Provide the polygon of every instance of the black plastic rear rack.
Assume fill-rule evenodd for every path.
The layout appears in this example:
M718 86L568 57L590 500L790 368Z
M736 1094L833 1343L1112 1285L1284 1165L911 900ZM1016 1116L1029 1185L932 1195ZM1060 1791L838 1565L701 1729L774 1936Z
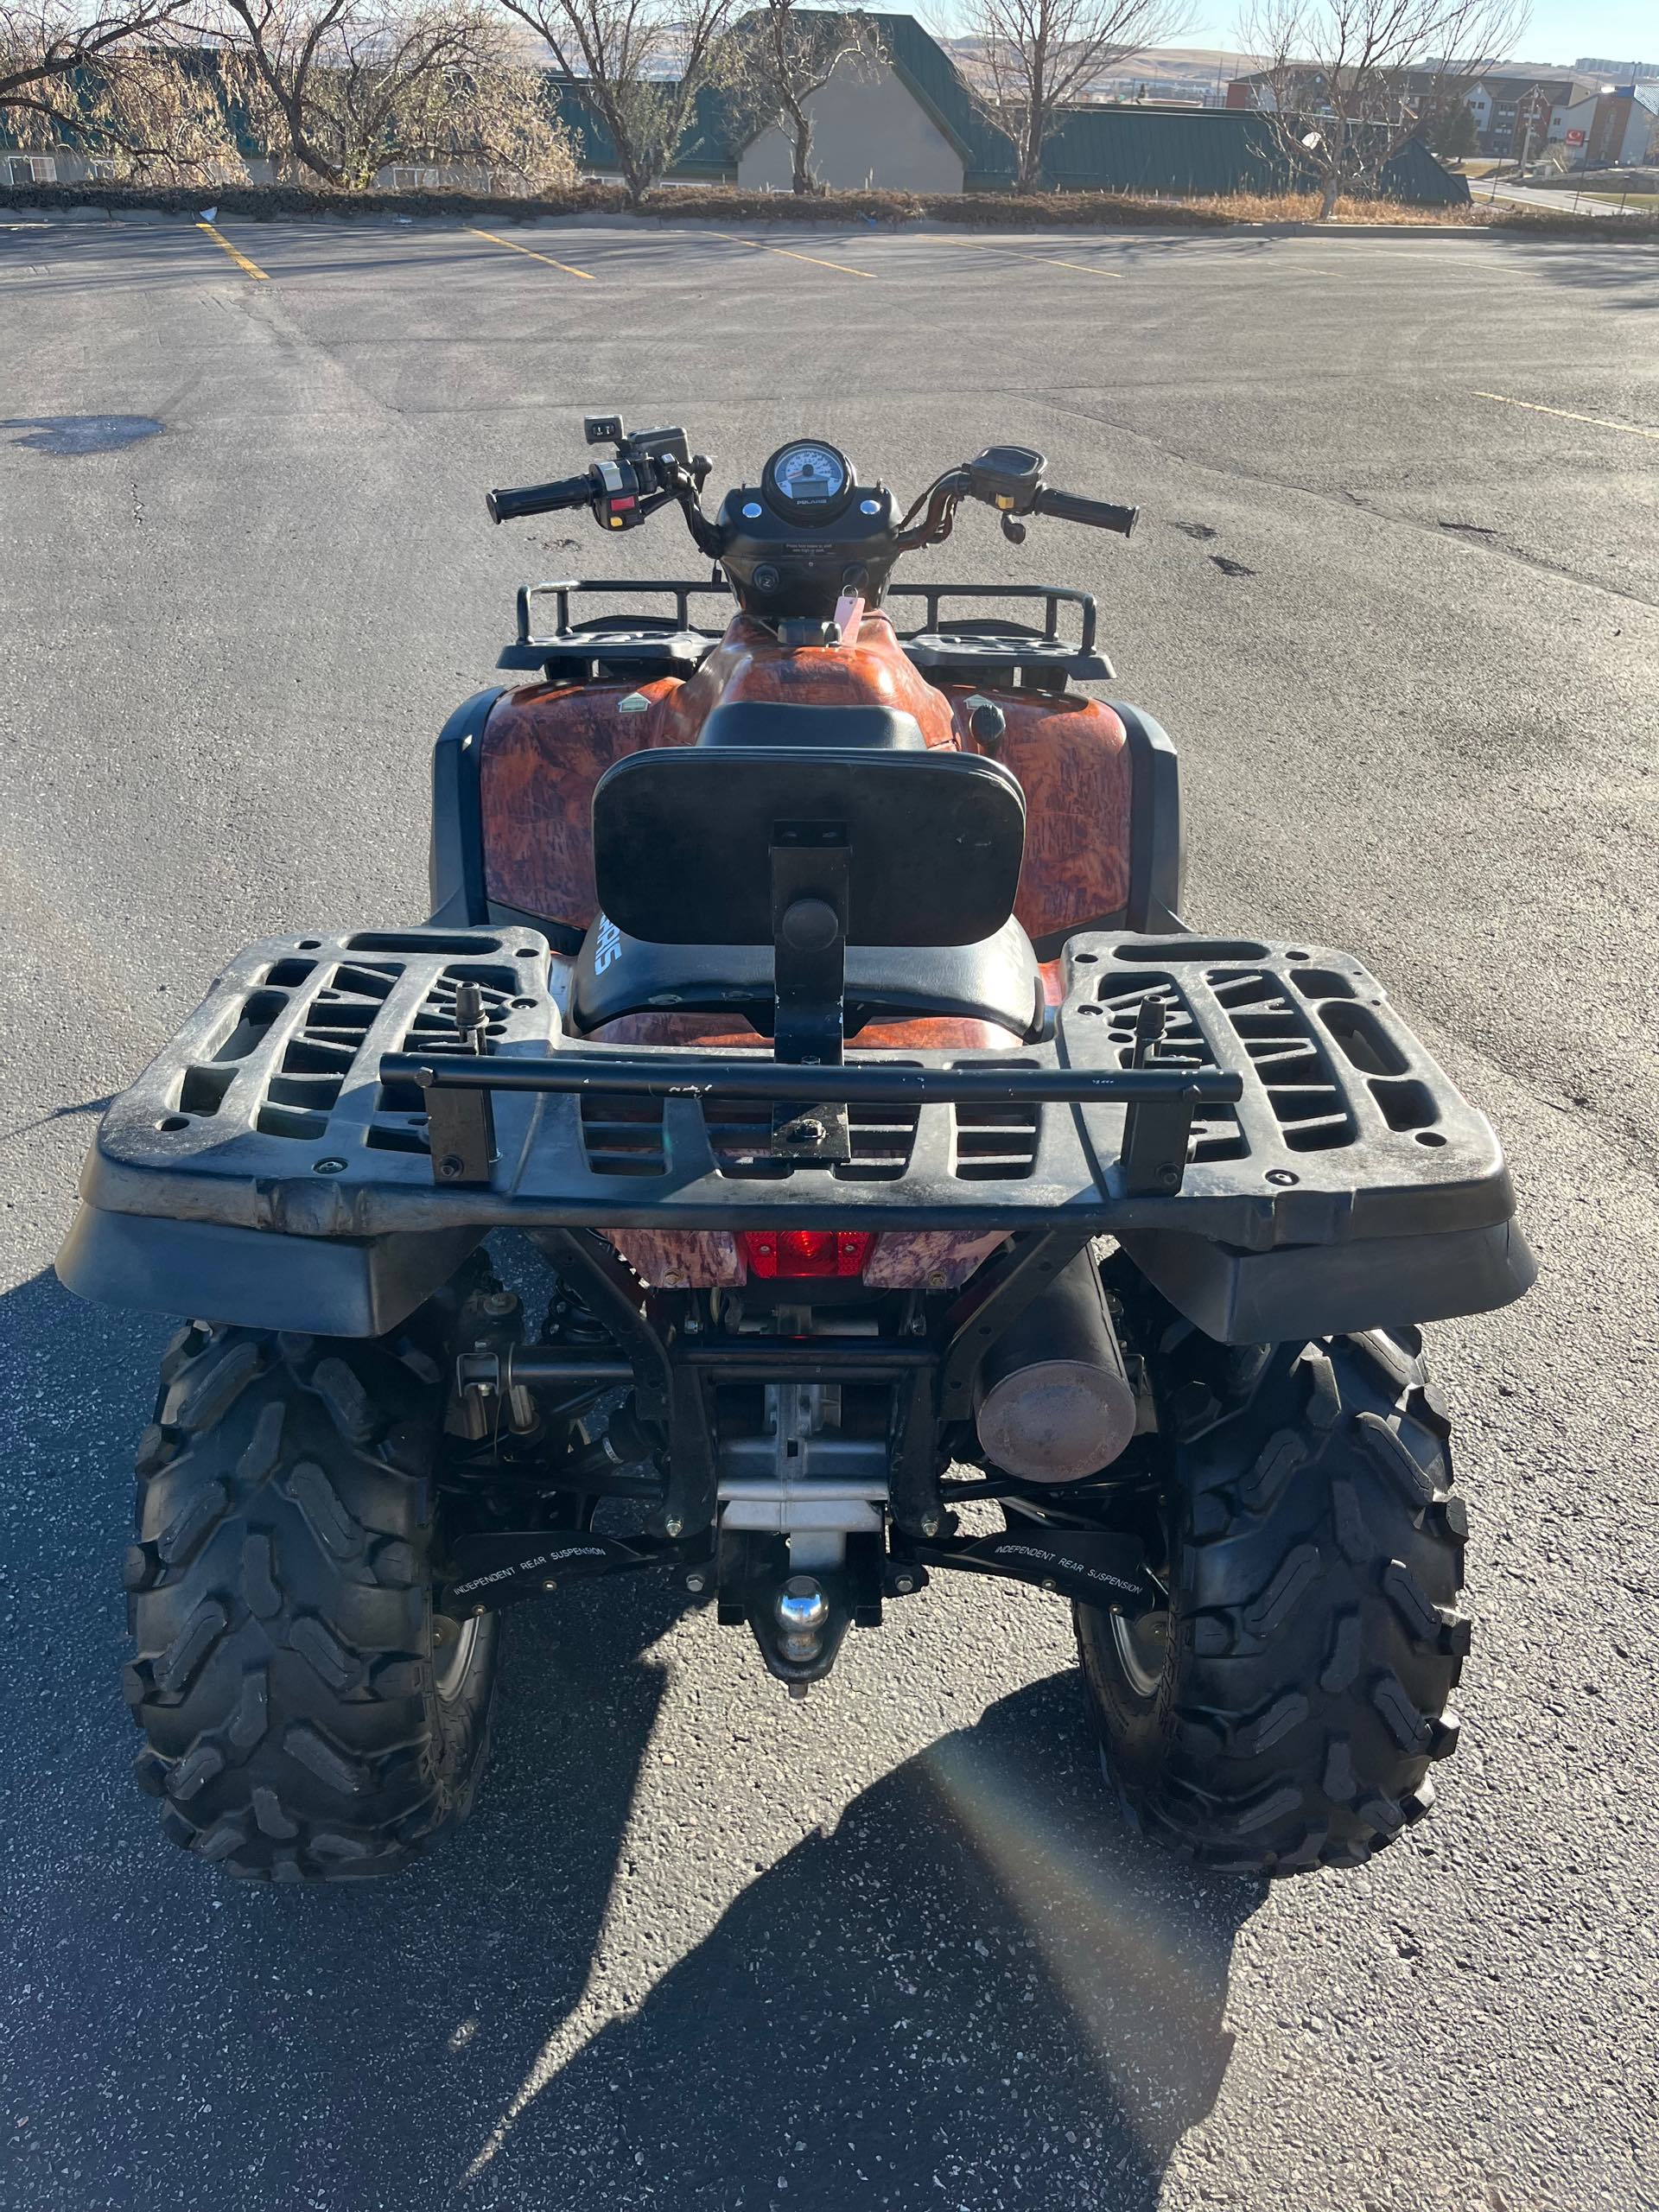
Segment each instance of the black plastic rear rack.
M517 635L497 658L499 669L542 672L549 678L590 682L607 673L632 678L691 674L723 633L694 626L690 607L694 598L715 597L733 605L729 584L717 568L709 580L556 581L521 586L517 594ZM936 683L1019 683L1029 689L1059 690L1066 682L1109 681L1116 673L1108 657L1096 649L1097 607L1093 595L1066 587L1014 583L987 587L896 582L887 587L886 600L919 599L925 604L922 627L898 632L899 644L915 666ZM668 597L675 605L672 617L626 613L572 622L571 599L575 597ZM1001 617L975 617L953 624L940 616L947 601L976 602L1041 601L1045 618L1041 630ZM551 597L557 626L547 635L532 632L533 603ZM1073 640L1059 633L1061 607L1078 609L1080 634Z
M516 924L461 930L431 926L269 938L242 951L149 1068L107 1109L83 1176L81 1216L58 1265L69 1286L107 1302L336 1334L378 1334L438 1286L488 1230L735 1233L833 1224L848 1232L1110 1236L1179 1309L1219 1341L1257 1342L1482 1311L1520 1294L1533 1274L1497 1141L1352 956L1313 945L1100 930L1069 940L1052 1036L997 1053L930 1047L850 1052L842 1067L779 1063L758 1034L751 1050L602 1046L566 1028L569 971L536 931ZM775 1115L784 1101L846 1109L848 1151L834 1160L779 1152Z

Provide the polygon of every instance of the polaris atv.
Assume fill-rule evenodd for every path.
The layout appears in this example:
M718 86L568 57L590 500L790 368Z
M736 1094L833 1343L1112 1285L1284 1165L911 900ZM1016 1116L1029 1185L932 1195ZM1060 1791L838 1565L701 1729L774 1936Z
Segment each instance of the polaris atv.
M519 592L514 689L483 691L454 713L435 747L429 920L263 940L235 957L175 1040L104 1117L58 1270L86 1298L193 1316L165 1355L128 1559L139 1774L173 1839L243 1876L290 1880L391 1870L470 1805L486 1755L502 1611L598 1578L653 1571L754 1640L769 1673L797 1696L830 1674L843 1642L950 1573L1007 1577L1068 1598L1106 1772L1150 1834L1212 1866L1268 1873L1359 1863L1428 1809L1470 1626L1458 1603L1466 1525L1416 1324L1513 1300L1533 1278L1498 1144L1354 957L1298 939L1196 938L1184 928L1176 754L1149 716L1076 688L1110 678L1090 598L1058 587L893 585L899 556L944 542L963 501L985 502L1016 545L1037 517L1130 533L1136 511L1051 489L1039 453L1000 446L942 475L906 512L823 439L791 442L709 518L700 497L710 467L677 429L633 435L613 416L587 423L604 457L568 480L489 495L495 520L583 507L611 534L677 506L715 571L706 582L539 584ZM552 1263L557 1291L535 1319L492 1270L483 1240L515 1227ZM736 601L723 632L694 626L694 601ZM664 606L581 616L591 594Z

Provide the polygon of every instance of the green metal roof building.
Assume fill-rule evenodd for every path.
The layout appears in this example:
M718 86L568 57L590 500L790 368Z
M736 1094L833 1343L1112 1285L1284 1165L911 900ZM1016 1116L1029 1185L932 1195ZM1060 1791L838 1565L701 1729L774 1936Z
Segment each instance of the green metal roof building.
M1008 192L1014 185L1015 149L978 104L950 54L910 15L875 11L866 17L880 36L880 62L839 71L811 99L814 168L823 183L836 188L882 188L932 194ZM1052 190L1183 196L1284 189L1290 174L1266 118L1250 110L1087 105L1067 110L1045 149L1043 183ZM757 189L788 189L791 163L781 130L746 123L738 103L706 90L695 101L690 126L667 174L671 181L734 184ZM1411 141L1383 171L1383 189L1397 199L1424 206L1459 205L1469 198L1464 180L1446 171L1420 142ZM616 149L578 81L550 75L547 94L572 133L582 167L598 175L618 173ZM71 127L51 152L29 161L30 181L74 181L87 175L93 156ZM231 134L255 177L271 166L253 142L249 119L229 100ZM0 112L0 183L10 181L14 149ZM400 183L401 169L380 181Z
M951 55L912 16L873 10L867 18L880 35L886 68L834 80L813 99L815 166L821 181L835 189L865 187L995 193L1012 190L1015 172L1014 147L979 105ZM1248 110L1154 108L1100 105L1070 108L1045 149L1043 183L1049 189L1189 196L1284 189L1291 180L1267 119ZM756 157L769 134L744 129L732 104L705 92L668 177L671 181L779 186L779 162ZM1464 179L1446 172L1421 143L1413 140L1389 162L1382 181L1389 195L1424 207L1463 204L1469 196ZM615 149L575 82L559 85L559 106L589 169L615 173ZM918 160L918 142L932 141L931 162Z

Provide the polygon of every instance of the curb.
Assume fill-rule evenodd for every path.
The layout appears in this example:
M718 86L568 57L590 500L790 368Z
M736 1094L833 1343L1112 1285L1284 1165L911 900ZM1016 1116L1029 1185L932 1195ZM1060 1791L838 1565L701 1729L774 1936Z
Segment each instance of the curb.
M1198 243L1228 239L1434 240L1478 241L1494 238L1578 245L1654 246L1659 240L1644 223L1640 236L1630 236L1621 220L1599 219L1591 232L1576 227L1558 233L1547 223L1272 223L1217 219L1202 223L1027 226L950 223L949 219L927 217L880 223L739 222L742 233L760 238L815 239L844 246L864 238L916 236L944 229L963 243L1027 238L1052 243L1090 240ZM710 217L608 212L514 218L509 201L491 219L522 233L601 230L734 236ZM0 228L47 228L100 225L156 228L194 226L200 216L185 212L82 205L66 208L0 203ZM346 228L367 233L392 227L423 231L469 227L470 213L421 215L238 213L224 219L238 223L284 223L298 228Z

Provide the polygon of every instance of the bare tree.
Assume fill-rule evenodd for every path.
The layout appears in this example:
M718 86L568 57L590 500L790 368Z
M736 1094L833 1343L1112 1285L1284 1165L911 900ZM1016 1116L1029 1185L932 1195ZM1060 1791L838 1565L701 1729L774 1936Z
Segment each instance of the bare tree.
M820 189L813 170L811 99L838 71L849 77L872 77L886 55L877 24L861 11L802 7L797 0L766 0L736 26L729 41L735 50L731 91L733 112L743 131L751 135L775 124L783 130L791 146L792 189L797 195L811 195Z
M394 162L507 170L524 181L546 187L574 181L575 162L540 73L525 67L511 50L507 28L483 0L226 0L214 24L226 49L242 67L241 96L256 132L273 153L338 189L364 189L383 167Z
M0 111L10 118L34 113L57 120L63 115L62 88L90 69L107 65L122 47L156 37L183 11L188 0L108 0L107 6L79 6L74 0L0 0Z
M1177 37L1192 21L1188 0L969 0L963 27L977 41L980 57L977 95L989 117L1014 143L1016 155L1016 191L1024 194L1039 189L1045 145L1061 122L1064 108L1082 99L1095 79L1135 54Z
M79 149L91 157L112 160L118 175L165 185L206 180L246 181L246 162L232 120L238 71L234 57L191 40L173 40L124 50L79 83L71 127Z
M235 174L239 167L225 81L226 57L201 42L184 15L188 0L132 0L130 6L73 7L72 0L0 0L0 111L13 137L27 149L68 145L88 159L113 161L119 174L173 182L207 174Z
M1529 22L1525 0L1250 0L1238 31L1241 43L1266 60L1256 79L1257 100L1293 172L1312 176L1321 190L1319 219L1329 219L1344 189L1374 194L1387 165L1409 139L1429 129L1471 90L1484 72L1513 52Z
M637 207L671 162L694 121L699 93L721 79L733 62L725 36L739 0L503 0L503 5L543 41L613 144L630 203Z

